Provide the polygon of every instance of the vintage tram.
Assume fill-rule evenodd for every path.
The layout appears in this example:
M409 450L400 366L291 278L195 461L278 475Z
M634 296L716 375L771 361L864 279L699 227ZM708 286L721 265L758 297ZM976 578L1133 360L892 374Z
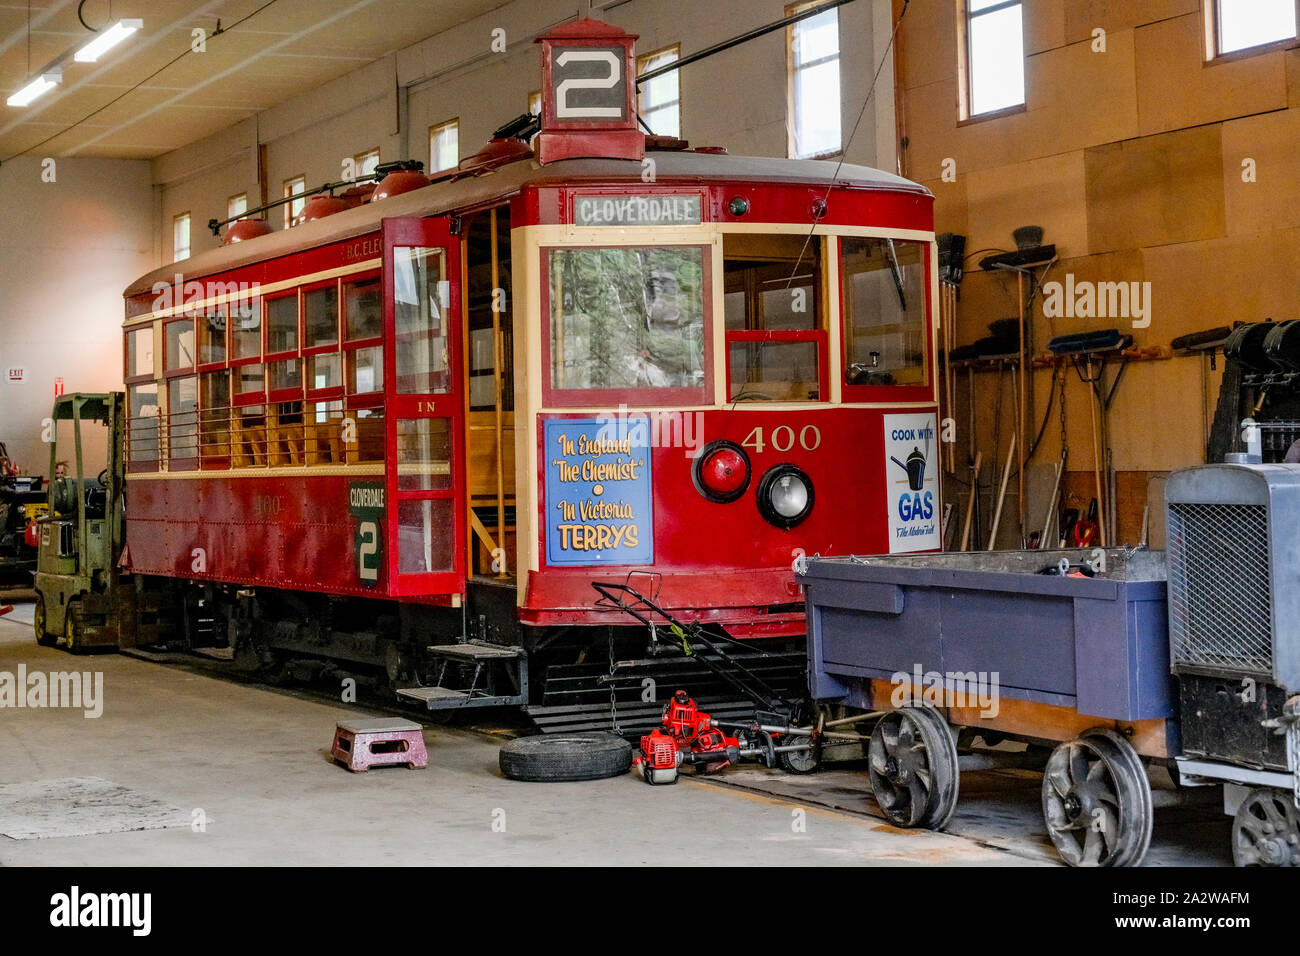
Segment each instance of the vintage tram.
M544 93L538 132L519 122L450 172L431 179L409 165L391 169L375 187L311 199L294 228L268 234L244 221L227 229L241 240L146 275L125 290L127 544L119 563L140 596L131 604L141 621L180 620L187 641L264 663L287 656L373 668L431 707L526 701L526 663L544 652L581 658L628 618L597 604L591 581L633 580L683 620L705 620L736 639L802 636L805 610L793 566L801 555L925 551L940 547L933 200L924 187L873 169L827 161L742 158L641 133L636 124L633 38L596 21L579 21L542 36ZM450 687L447 662L476 683Z

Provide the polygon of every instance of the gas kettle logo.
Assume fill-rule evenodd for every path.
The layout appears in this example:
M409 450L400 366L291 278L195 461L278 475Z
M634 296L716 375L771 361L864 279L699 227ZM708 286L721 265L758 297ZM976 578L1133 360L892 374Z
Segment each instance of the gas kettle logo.
M913 491L919 491L923 489L925 472L927 462L926 455L922 453L918 447L914 446L912 453L908 455L906 462L900 461L897 457L891 456L891 460L906 472L908 476L909 488Z

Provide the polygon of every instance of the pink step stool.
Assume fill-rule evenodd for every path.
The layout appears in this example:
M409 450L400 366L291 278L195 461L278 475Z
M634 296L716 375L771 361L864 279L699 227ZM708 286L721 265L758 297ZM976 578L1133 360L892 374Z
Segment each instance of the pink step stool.
M425 768L429 764L421 726L407 719L360 717L338 722L335 732L331 752L333 758L355 772L364 772L373 766L405 764L412 768Z

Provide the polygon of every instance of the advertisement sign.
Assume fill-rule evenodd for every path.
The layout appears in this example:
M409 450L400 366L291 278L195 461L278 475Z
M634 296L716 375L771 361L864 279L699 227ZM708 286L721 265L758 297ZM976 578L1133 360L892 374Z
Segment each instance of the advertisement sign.
M550 565L613 565L650 563L653 559L653 509L651 489L649 419L643 417L614 420L586 419L549 419L544 426L546 558Z
M885 483L887 499L890 554L941 549L939 488L937 475L939 455L936 415L931 413L884 415Z

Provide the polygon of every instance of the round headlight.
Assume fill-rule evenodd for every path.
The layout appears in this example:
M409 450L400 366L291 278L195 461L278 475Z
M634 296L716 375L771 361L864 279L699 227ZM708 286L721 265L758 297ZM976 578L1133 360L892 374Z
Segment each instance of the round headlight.
M692 471L693 481L698 491L708 500L723 503L734 501L743 495L749 485L751 478L750 462L744 449L732 442L723 440L711 442L702 449L695 461Z
M811 511L814 501L814 490L810 477L794 464L784 463L767 470L760 482L757 491L758 509L766 521L780 528L790 529L802 522Z

